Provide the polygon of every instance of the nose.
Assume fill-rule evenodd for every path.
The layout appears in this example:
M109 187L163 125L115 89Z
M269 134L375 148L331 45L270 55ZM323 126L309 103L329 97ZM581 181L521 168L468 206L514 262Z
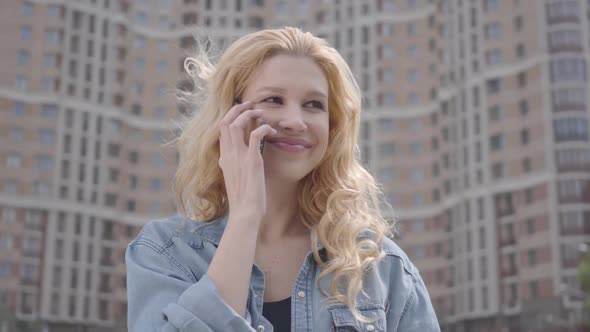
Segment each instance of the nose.
M292 106L287 105L283 110L279 112L277 124L280 129L285 132L293 133L302 132L306 131L308 127L304 118L303 110L301 106L295 105L296 106L290 105Z

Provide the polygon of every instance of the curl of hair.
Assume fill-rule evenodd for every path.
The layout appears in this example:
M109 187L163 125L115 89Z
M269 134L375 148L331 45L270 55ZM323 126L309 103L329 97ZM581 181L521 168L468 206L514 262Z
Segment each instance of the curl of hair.
M195 112L184 124L176 143L179 150L180 160L174 181L177 203L182 214L197 220L211 221L227 214L229 209L222 171L219 166L219 124L224 115L232 107L235 98L241 95L258 68L268 58L278 54L311 57L320 67L326 76L329 86L329 139L327 152L318 166L300 181L297 197L299 206L298 217L311 232L313 257L322 268L319 281L332 274L329 291L319 287L332 303L346 304L357 319L367 321L356 308L357 299L363 288L363 274L384 256L380 248L384 236L391 236L392 225L383 216L381 210L386 207L389 212L388 219L393 220L391 209L371 174L364 169L357 156L357 136L360 123L361 93L350 69L339 53L324 40L295 28L287 27L281 29L265 30L249 34L239 39L228 48L215 65L211 63L204 49L199 49L196 56L186 59L185 68L194 80L196 91L183 100L191 102ZM324 259L320 253L320 244L328 255Z

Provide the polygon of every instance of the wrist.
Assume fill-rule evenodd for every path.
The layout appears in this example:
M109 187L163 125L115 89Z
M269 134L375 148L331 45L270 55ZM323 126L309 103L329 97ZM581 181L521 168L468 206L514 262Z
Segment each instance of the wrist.
M230 214L228 218L227 227L231 226L233 228L239 229L246 232L251 231L258 234L258 230L262 222L262 216L255 214L246 214L232 215Z

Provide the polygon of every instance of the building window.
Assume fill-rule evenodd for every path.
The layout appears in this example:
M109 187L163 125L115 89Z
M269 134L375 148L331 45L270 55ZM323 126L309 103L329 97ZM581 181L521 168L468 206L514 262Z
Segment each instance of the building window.
M133 84L133 90L134 94L138 95L142 95L144 90L144 86L142 82L138 81L134 81Z
M391 142L388 142L384 143L380 143L379 146L379 155L385 158L387 158L393 156L395 153L396 147L395 149L395 144Z
M145 60L142 58L136 58L134 64L134 68L136 72L143 72L145 68Z
M24 140L24 131L22 128L16 127L14 127L10 129L10 138L11 142L16 143L22 143Z
M516 45L516 55L518 59L522 59L526 56L526 52L525 45L521 43L520 43Z
M51 18L59 18L61 15L61 9L60 5L54 4L49 4L47 7L47 16Z
M486 82L486 87L488 95L489 94L496 94L500 92L502 88L502 82L500 78L494 78L496 79L491 79Z
M501 39L502 35L502 27L500 22L494 22L487 24L485 27L485 38L488 40L497 40Z
M495 162L492 166L491 172L494 179L500 179L504 177L504 163L502 162Z
M160 191L162 188L162 183L161 179L157 178L153 178L152 180L151 178L151 182L150 184L151 190L156 191Z
M518 74L517 79L519 88L523 88L526 87L527 83L527 81L526 72L522 72Z
M522 129L520 133L521 143L523 145L527 145L529 142L529 130L525 128L526 129Z
M485 0L484 5L485 11L488 12L494 12L499 10L500 8L500 0Z
M494 105L490 107L488 111L489 119L492 122L496 122L501 120L502 118L502 114L501 109L499 105Z
M421 193L414 193L412 196L412 204L415 206L420 206L424 204L424 200Z
M164 108L162 107L157 107L154 112L154 118L158 120L163 120L167 118L166 112Z
M57 118L58 114L58 109L57 105L53 104L42 104L40 107L41 113L41 117L47 119L53 119Z
M528 109L528 104L527 100L521 100L519 103L519 111L522 116L524 116L529 113L528 112L529 108Z
M57 63L56 59L55 54L51 53L45 53L43 56L43 65L46 66L55 66Z
M391 93L387 93L385 94L380 94L380 101L381 105L386 106L394 106L395 104L395 96Z
M407 75L408 81L413 83L418 81L419 77L418 76L418 70L416 69L410 69Z
M54 45L59 44L59 31L55 30L47 30L45 33L45 38L47 42Z
M406 24L407 35L410 36L415 36L417 33L417 24L415 21L411 21Z
M28 1L26 1L22 3L21 8L21 14L24 16L32 16L33 14L34 4Z
M18 57L17 61L19 65L26 65L30 63L30 59L31 57L30 53L26 50L21 49L18 53Z
M158 96L165 96L166 94L166 85L163 83L159 83L156 88L156 92Z
M137 48L141 49L145 47L145 43L146 43L145 37L138 35L137 35L134 40L133 46L135 47L133 48Z
M14 114L18 116L21 116L25 114L25 105L24 103L19 101L15 101L14 104Z
M25 91L27 91L28 87L28 82L26 78L22 75L17 75L15 82L15 87L16 89L24 92Z
M530 218L526 220L526 224L527 234L529 234L530 235L535 233L535 220L532 218Z
M567 22L575 22L579 21L579 16L580 10L578 1L559 1L551 4L547 4L547 19L550 24L554 23Z
M128 180L129 182L129 188L132 189L137 189L138 185L138 180L137 176L131 175L130 175Z
M524 22L523 17L519 15L520 16L515 17L514 20L514 27L515 31L519 32L523 30L524 24Z
M500 48L496 48L490 50L486 52L486 63L490 66L498 65L503 63L503 54L501 49Z
M588 123L586 117L575 117L571 118L565 118L554 120L554 124L555 138L557 142L568 141L588 141Z
M530 158L527 157L522 159L522 167L523 173L529 173L532 169L531 162Z
M6 158L6 167L9 168L17 168L21 167L22 163L22 159L20 155L16 152L9 152Z
M248 23L250 28L258 29L262 29L264 26L264 19L258 16L251 16L250 18L249 16Z
M29 26L21 26L20 31L20 39L23 40L30 40L32 37L32 28Z
M504 135L500 133L501 134L497 134L490 137L490 147L492 151L498 151L503 149L505 144L505 137Z
M561 50L565 51L574 49L577 50L581 50L583 46L582 43L582 36L580 30L569 29L567 30L560 30L554 31L549 33L549 39L548 37L549 45L551 50L557 52Z
M52 129L47 128L43 128L39 130L40 143L49 145L54 144L55 140L55 131Z
M534 280L529 282L529 299L537 299L539 295L538 282L539 281Z
M129 200L127 203L127 211L132 212L134 212L136 208L136 204L134 200Z
M418 156L421 154L422 150L422 145L419 143L421 142L412 142L410 145L410 150L412 155L414 156Z
M148 21L148 18L146 13L144 12L138 12L135 17L138 25L147 25Z
M47 155L36 155L35 158L37 166L37 169L43 172L46 172L51 170L53 165L53 160L51 156Z
M167 69L167 64L165 60L162 60L158 62L157 67L159 72L162 73L166 73Z
M107 193L104 198L105 206L111 207L115 207L117 202L117 194Z
M533 190L532 188L528 188L524 191L525 197L525 202L528 206L528 204L532 204L534 200L534 195Z
M551 60L551 78L552 82L571 81L577 81L584 82L586 81L585 66L585 60L580 58L562 58L562 59Z
M168 50L168 41L166 40L159 40L158 42L158 46L159 50L164 51Z

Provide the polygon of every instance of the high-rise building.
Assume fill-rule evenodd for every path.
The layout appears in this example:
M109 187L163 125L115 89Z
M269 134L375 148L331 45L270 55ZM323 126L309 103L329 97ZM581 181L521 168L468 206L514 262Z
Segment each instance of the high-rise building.
M176 100L176 89L192 90L193 84L184 73L184 59L196 45L190 26L196 26L220 47L247 33L267 27L298 26L327 39L348 61L364 93L364 107L359 147L364 164L377 177L397 215L398 241L421 271L444 331L519 331L529 328L548 331L566 325L573 327L581 323L581 300L576 268L582 256L579 244L590 243L590 156L586 60L590 52L590 2L579 0L274 0L13 0L0 2L0 235L0 319L5 326L21 320L58 330L87 326L124 329L126 308L124 253L127 244L147 220L176 213L170 184L178 159L172 146L162 146L178 132L174 122L190 110Z

